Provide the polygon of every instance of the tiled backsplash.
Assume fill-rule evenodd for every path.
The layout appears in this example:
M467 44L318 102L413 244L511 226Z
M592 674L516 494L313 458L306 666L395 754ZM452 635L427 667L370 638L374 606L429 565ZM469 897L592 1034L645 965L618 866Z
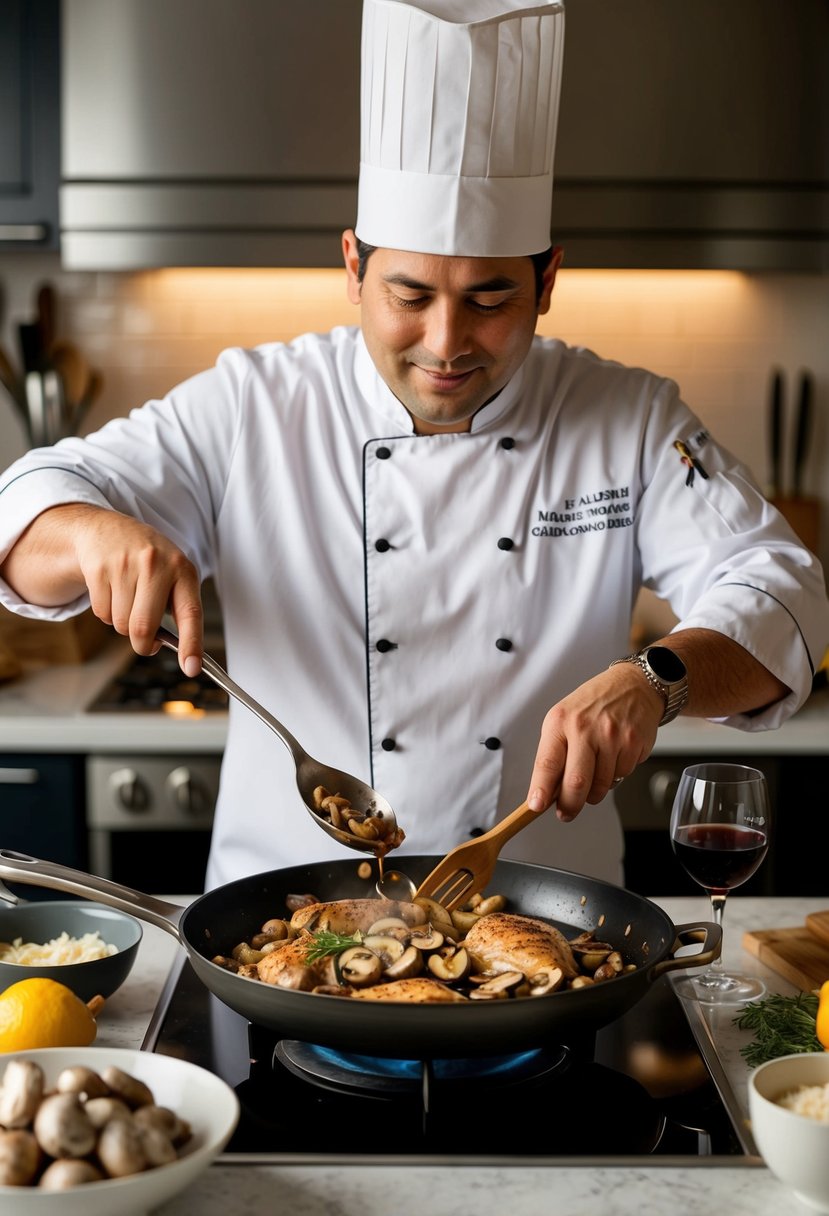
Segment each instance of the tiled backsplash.
M766 405L771 367L780 366L787 374L789 423L793 417L796 377L803 367L815 372L815 419L803 490L822 499L821 558L829 569L829 276L745 275L734 272L644 272L566 271L566 259L555 289L551 312L541 320L539 331L594 350L602 356L644 366L678 380L684 398L719 439L743 458L763 484L767 476ZM303 332L359 322L359 310L346 301L344 273L333 270L174 270L127 274L62 273L57 257L28 254L0 258L0 334L4 347L17 359L16 323L32 318L37 288L48 280L57 290L59 336L76 342L104 377L104 392L87 420L90 429L165 391L185 377L210 365L223 347L289 339ZM24 449L24 438L7 401L0 404L0 461L4 467Z

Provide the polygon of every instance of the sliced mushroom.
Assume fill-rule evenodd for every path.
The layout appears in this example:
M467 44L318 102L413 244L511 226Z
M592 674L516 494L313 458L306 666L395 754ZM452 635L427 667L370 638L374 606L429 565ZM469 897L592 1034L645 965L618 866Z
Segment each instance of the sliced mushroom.
M213 964L233 973L237 973L240 965L236 959L221 955L216 955L210 960Z
M404 950L400 958L385 969L384 978L389 980L407 979L419 975L423 968L423 956L421 951L412 944Z
M499 995L506 996L524 982L525 976L519 971L508 971L498 974L473 990L471 996L486 995Z
M348 828L351 834L360 838L370 840L375 840L379 838L380 834L376 820L372 819L367 819L361 822L354 818L349 818L348 823Z
M23 1128L31 1124L43 1096L44 1088L44 1075L40 1066L30 1060L16 1059L9 1062L6 1067L0 1092L0 1124L7 1129Z
M451 913L452 923L456 930L465 935L481 918L476 912L465 912L456 910Z
M528 982L529 988L528 995L533 997L545 995L561 988L564 980L563 971L559 968L551 968L546 971L539 972L529 977Z
M367 936L371 936L377 934L389 934L396 936L396 931L403 930L407 936L410 931L406 921L401 918L395 917L384 917L374 922L366 931Z
M569 987L574 990L580 989L589 986L593 985L595 981L591 976L581 975L572 979L569 984Z
M254 965L262 960L263 954L261 949L253 949L247 942L241 942L232 949L232 956L238 963Z
M450 954L431 954L428 959L428 966L433 975L447 983L452 984L457 983L464 979L471 969L471 961L465 948L459 947Z
M503 895L497 894L484 899L475 905L474 912L479 916L484 916L494 912L503 911L506 906L506 900Z
M570 947L576 954L595 951L605 953L610 952L613 948L612 944L596 939L592 931L587 931L580 934L575 938L569 941Z
M363 945L374 953L378 955L385 969L400 959L406 948L401 940L388 934L372 934L363 939Z
M446 935L430 924L424 927L411 931L409 940L410 944L419 950L426 952L440 949L444 944Z
M581 954L574 952L581 967L587 972L591 974L606 961L609 955L609 951L589 951Z
M442 931L444 924L452 925L452 920L451 915L443 906L431 898L415 896L414 903L424 909L430 922Z
M382 964L380 958L370 950L361 945L352 947L343 952L337 957L335 965L340 983L357 987L363 987L377 983L380 979L382 974Z
M289 937L289 927L285 921L272 921L267 922L269 927L262 930L251 938L250 944L254 950L260 950L264 947L286 941Z
M594 971L592 979L596 982L603 982L615 978L618 973L612 964L605 962Z
M285 899L285 903L288 910L292 913L297 911L302 908L308 907L320 902L315 895L309 894L288 894ZM263 931L267 931L265 926L263 926Z

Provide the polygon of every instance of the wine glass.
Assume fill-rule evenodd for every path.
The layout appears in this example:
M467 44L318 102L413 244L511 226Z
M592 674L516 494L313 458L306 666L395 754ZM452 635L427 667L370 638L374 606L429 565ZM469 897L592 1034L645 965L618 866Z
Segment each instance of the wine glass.
M704 763L687 767L682 774L672 808L670 832L674 853L690 876L709 893L714 921L721 927L727 893L750 878L765 857L769 843L770 811L767 785L763 773L756 769L733 763ZM709 1004L738 1004L755 999L765 993L765 986L760 980L725 970L721 955L702 973L683 985L687 994Z

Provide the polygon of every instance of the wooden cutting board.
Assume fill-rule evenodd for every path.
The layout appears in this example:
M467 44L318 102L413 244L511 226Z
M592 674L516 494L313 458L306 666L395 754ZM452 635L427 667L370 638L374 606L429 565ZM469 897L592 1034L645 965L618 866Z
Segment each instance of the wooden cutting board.
M815 913L808 914L805 921L807 929L825 944L829 945L829 910Z
M810 915L802 926L772 930L762 930L746 933L743 938L743 947L771 969L801 990L811 990L820 987L829 977L829 912Z

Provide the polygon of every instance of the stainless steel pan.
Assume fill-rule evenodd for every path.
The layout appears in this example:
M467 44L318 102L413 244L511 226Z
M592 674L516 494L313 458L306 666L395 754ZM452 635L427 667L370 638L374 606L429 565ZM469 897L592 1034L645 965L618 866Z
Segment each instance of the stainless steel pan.
M416 1005L367 1002L278 988L232 974L209 960L255 934L266 919L285 915L287 895L311 893L323 900L373 896L375 877L360 879L357 859L316 863L249 876L206 893L184 908L93 876L21 854L0 850L0 878L57 889L118 907L173 934L184 947L199 978L218 999L243 1016L286 1037L357 1052L400 1058L451 1058L500 1054L567 1042L570 1033L600 1028L623 1014L646 994L654 980L667 972L707 964L721 953L721 930L711 922L674 926L667 914L649 900L614 885L569 872L512 861L498 861L489 891L504 894L511 910L551 921L570 938L584 930L596 930L638 969L596 986L534 998L450 1005ZM440 858L403 856L397 864L419 883ZM677 958L676 950L695 941L703 943L700 951Z

